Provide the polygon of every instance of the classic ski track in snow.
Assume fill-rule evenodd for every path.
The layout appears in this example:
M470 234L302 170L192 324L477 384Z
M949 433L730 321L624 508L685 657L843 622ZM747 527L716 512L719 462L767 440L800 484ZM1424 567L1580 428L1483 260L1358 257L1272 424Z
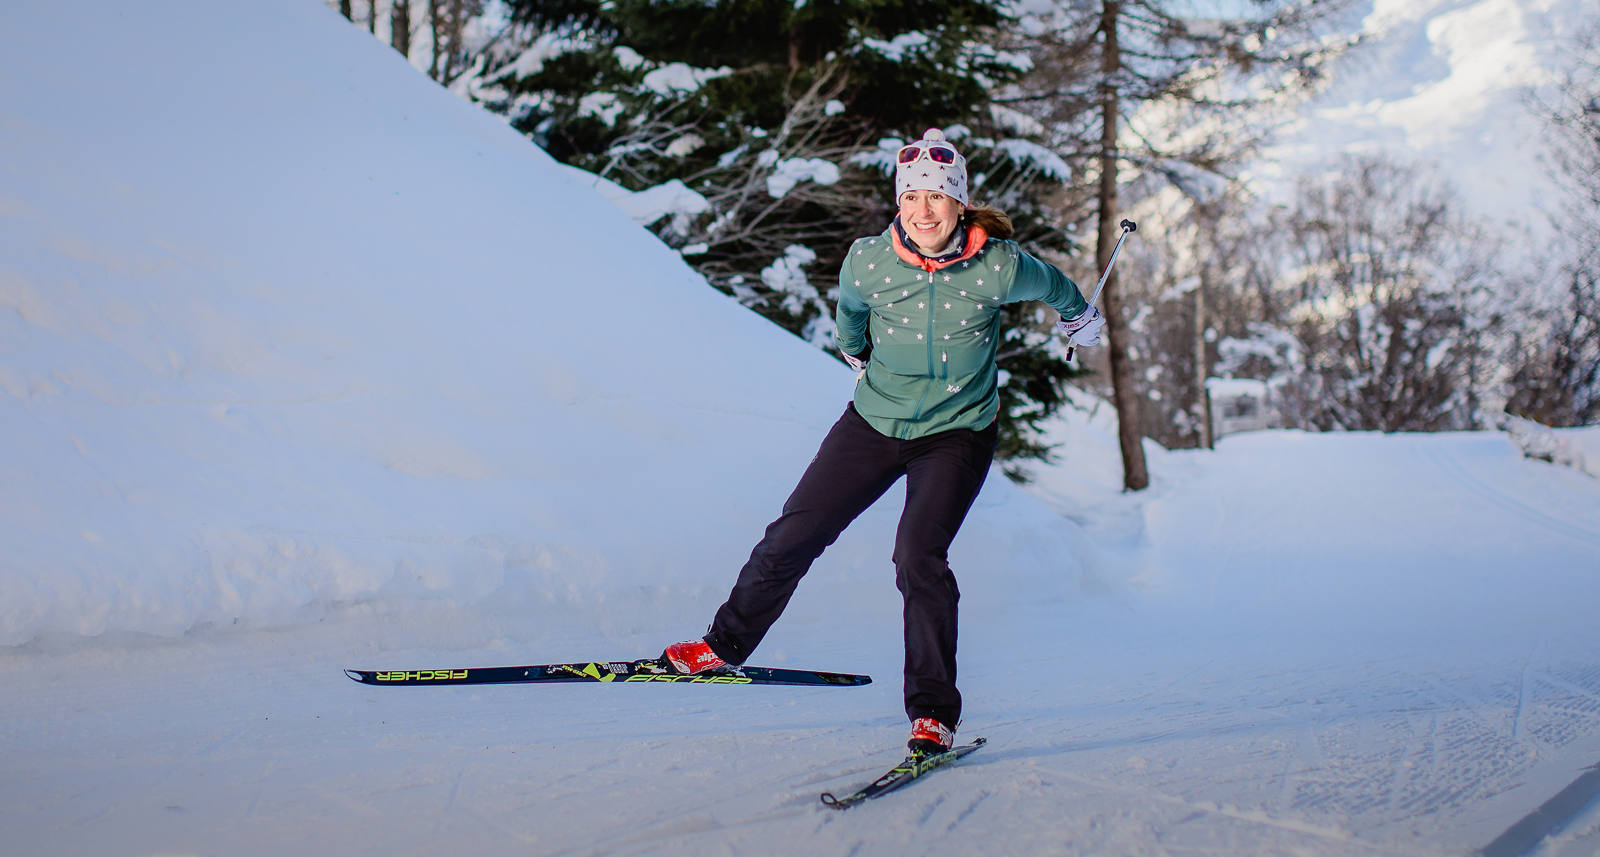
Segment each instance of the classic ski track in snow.
M1469 472L1450 450L1440 445L1418 447L1428 459L1477 496L1500 508L1551 531L1600 549L1600 530L1554 516L1487 484ZM1564 477L1565 471L1557 470Z
M1558 794L1512 826L1477 853L1482 857L1516 857L1544 850L1539 846L1594 812L1600 804L1600 763L1589 768ZM1580 836L1594 832L1580 828L1577 832Z
M1070 701L1042 699L1023 668L1004 669L974 695L975 716L1011 711L984 724L992 745L926 782L844 815L816 806L818 789L850 787L894 761L904 727L876 709L897 695L892 685L873 702L843 701L832 688L750 695L751 688L663 688L623 697L594 686L389 689L358 686L316 658L346 633L334 634L303 633L165 646L111 657L92 651L4 661L11 687L23 691L0 702L13 770L46 775L3 784L0 826L21 847L41 834L71 855L131 832L153 843L249 841L291 819L330 842L317 818L346 818L388 854L431 853L423 843L454 843L487 854L585 855L764 854L775 840L836 853L888 854L891 844L939 830L947 854L963 853L999 830L1018 853L1141 854L1158 841L1168 853L1305 853L1319 855L1443 855L1481 846L1500 831L1432 843L1570 747L1598 748L1600 665L1556 640L1502 661L1503 669L1459 675L1387 660L1276 665L1228 655L1204 671L1165 661L1165 642L1144 642L1159 659L1114 674L1082 670ZM295 794L314 798L328 813L296 811ZM231 853L282 853L271 838ZM1569 775L1520 808L1525 813L1572 780ZM1043 619L1031 608L1018 613L1019 626ZM1140 624L1126 640L1146 638L1156 628Z

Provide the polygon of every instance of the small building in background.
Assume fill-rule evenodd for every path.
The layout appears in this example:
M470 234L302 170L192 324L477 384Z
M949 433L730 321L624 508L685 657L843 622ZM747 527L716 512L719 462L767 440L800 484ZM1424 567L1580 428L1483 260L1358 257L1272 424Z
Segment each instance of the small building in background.
M1219 378L1207 378L1206 387L1209 399L1212 424L1212 437L1216 439L1239 432L1265 429L1272 425L1274 416L1268 386L1263 380Z

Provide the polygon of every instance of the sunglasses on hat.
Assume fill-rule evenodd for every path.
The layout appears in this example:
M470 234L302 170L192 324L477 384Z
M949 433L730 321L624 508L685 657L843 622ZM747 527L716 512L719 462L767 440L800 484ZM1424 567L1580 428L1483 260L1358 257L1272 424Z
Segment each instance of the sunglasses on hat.
M899 164L907 164L919 160L925 153L928 158L936 163L948 165L955 163L957 155L956 150L951 146L941 143L922 143L918 142L905 146L899 151L897 159Z

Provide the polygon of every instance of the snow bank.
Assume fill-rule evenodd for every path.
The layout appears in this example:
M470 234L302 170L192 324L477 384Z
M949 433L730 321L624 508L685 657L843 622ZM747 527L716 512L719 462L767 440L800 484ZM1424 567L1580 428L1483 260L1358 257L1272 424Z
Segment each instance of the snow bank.
M575 167L561 166L578 181L586 183L640 225L648 226L667 216L685 220L709 210L711 204L705 197L689 188L678 178L641 191L631 191L616 183Z
M1568 467L1600 479L1600 426L1555 429L1527 420L1507 415L1505 419L1505 429L1514 444L1528 457Z
M1586 427L1555 430L1555 434L1561 439L1562 444L1569 453L1571 462L1562 461L1600 480L1600 426Z
M0 598L0 645L119 632L172 635L210 626L265 626L433 602L478 606L526 629L572 623L666 636L698 632L851 392L849 370L707 287L669 248L506 126L430 83L390 50L316 0L235 5L223 16L206 0L158 0L81 15L76 4L9 4L0 16L11 45L0 60L0 221ZM992 479L952 560L975 574L968 600L1069 597L1078 585L1077 534L999 477ZM857 601L895 617L888 553L900 495L894 491L825 557L797 611L825 616Z

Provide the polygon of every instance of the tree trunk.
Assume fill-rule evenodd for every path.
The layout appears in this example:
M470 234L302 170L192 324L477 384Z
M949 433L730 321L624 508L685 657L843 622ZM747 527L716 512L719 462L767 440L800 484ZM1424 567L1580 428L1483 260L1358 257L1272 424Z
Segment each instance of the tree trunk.
M348 19L353 19L352 0L340 0L340 4L339 9L341 14Z
M434 81L441 81L441 69L439 64L444 33L444 26L441 0L429 0L428 7L429 24L431 35L430 64L428 74Z
M369 33L376 35L376 21L378 13L377 6L378 0L368 0L368 17Z
M1116 286L1118 277L1113 269L1107 280L1101 299L1102 311L1106 317L1110 370L1119 425L1119 442L1123 461L1125 490L1137 491L1148 487L1149 478L1142 446L1143 435L1140 406L1128 345L1131 337ZM1119 104L1116 77L1121 68L1117 31L1121 5L1120 0L1107 0L1103 3L1101 24L1104 41L1102 68L1102 130L1099 163L1097 270L1105 270L1119 234L1117 171L1118 154Z
M458 73L456 68L459 55L462 31L465 25L466 11L463 7L463 0L448 0L446 19L446 38L444 43L445 59L440 82L448 86Z
M791 77L799 72L802 68L800 31L798 23L792 23L788 35L788 66Z
M409 59L411 41L410 0L394 0L391 10L391 43L394 49Z
M1202 449L1215 449L1215 438L1213 432L1211 404L1207 384L1209 373L1207 339L1207 295L1212 267L1205 261L1213 251L1214 239L1210 226L1215 223L1215 213L1203 205L1196 205L1193 210L1198 216L1196 236L1198 245L1195 249L1199 282L1194 293L1194 346L1196 402L1200 426L1199 438Z
M1212 408L1207 383L1208 376L1207 345L1205 334L1205 298L1206 286L1203 279L1196 291L1195 321L1197 328L1194 345L1196 366L1196 406L1200 428L1199 438L1201 447L1205 449L1215 449L1215 443Z

